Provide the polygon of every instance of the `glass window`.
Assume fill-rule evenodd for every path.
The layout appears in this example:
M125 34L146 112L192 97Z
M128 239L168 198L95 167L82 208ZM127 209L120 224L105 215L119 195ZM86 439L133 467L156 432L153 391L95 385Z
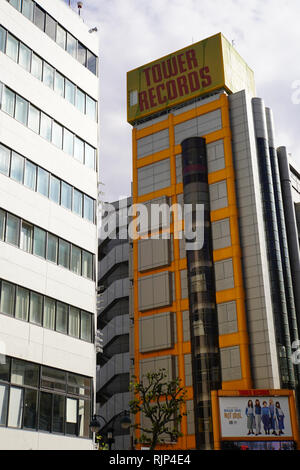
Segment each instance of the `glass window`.
M11 168L10 177L20 183L23 183L24 165L24 158L16 153L12 151L12 155Z
M57 25L56 42L57 44L65 50L66 48L66 32L58 23Z
M18 55L19 41L13 37L8 33L7 35L6 54L7 55L16 62L18 61Z
M11 361L9 357L7 356L2 355L1 357L0 368L0 380L3 381L9 382L10 380L10 365Z
M40 393L39 414L39 429L44 431L51 432L52 404L52 397L53 395L49 393L42 392Z
M56 22L53 18L46 14L46 20L45 31L48 36L55 41L56 39Z
M68 153L69 155L73 155L74 136L71 132L66 129L64 129L64 137L63 148L64 152Z
M84 196L84 218L92 222L94 221L94 200L89 197L85 195Z
M6 426L7 413L8 407L8 386L0 384L0 426Z
M66 392L66 372L48 367L43 366L42 369L42 375L41 386L44 388L50 389L54 391L61 391Z
M89 253L83 250L82 251L82 274L83 276L88 278L91 279L93 278L93 259L92 254Z
M40 135L44 138L50 142L51 142L52 128L52 121L49 117L42 113L41 114L41 118Z
M9 0L9 3L15 8L19 11L21 10L21 0Z
M23 321L28 321L29 298L29 291L26 289L19 287L17 287L16 296L16 302L15 317L18 319L25 320Z
M97 57L92 53L88 50L87 53L87 67L90 71L96 75L97 75Z
M39 134L40 128L40 111L36 108L30 104L29 106L28 123L28 127L32 130L38 134Z
M11 387L10 390L9 405L8 422L8 426L14 428L21 428L22 424L23 408L23 390L19 388Z
M60 395L54 395L53 398L53 432L56 433L64 433L65 410L65 397Z
M41 59L33 53L32 54L32 58L31 73L34 77L41 81L42 79L42 75L43 63Z
M85 165L92 169L95 169L95 149L86 143L85 144Z
M7 214L6 233L6 240L7 242L18 246L19 244L19 236L20 220L16 217L13 216L9 214Z
M75 337L79 338L80 318L80 310L77 309L73 307L70 307L69 314L69 335Z
M45 28L45 14L43 10L36 4L35 5L34 22L43 32Z
M1 25L0 27L0 51L5 52L6 33L6 31Z
M73 191L73 212L77 213L78 215L82 217L82 205L83 207L82 200L82 193L75 189Z
M85 66L86 64L87 51L86 47L79 42L78 43L78 60L81 64Z
M43 325L44 327L49 329L54 330L55 326L55 301L52 299L45 297L44 300L44 308Z
M67 333L67 329L68 311L68 307L67 305L60 302L57 302L57 307L56 326L56 331L63 333Z
M42 168L38 168L38 174L37 187L37 191L41 194L47 197L48 197L49 189L49 173L43 169Z
M49 196L51 200L58 204L60 203L60 180L55 177L52 175L50 175L50 194Z
M0 240L2 241L4 240L5 232L5 213L4 211L0 209Z
M82 140L75 136L74 143L74 157L82 163L84 162L84 143Z
M77 433L77 417L78 411L77 409L78 405L78 401L75 399L67 398L66 407L66 434L72 435L76 435Z
M79 436L84 437L89 437L90 435L90 427L89 429L90 421L90 410L91 406L89 400L79 400L79 407L78 411L79 417Z
M72 57L76 58L77 56L77 41L72 35L67 32L67 51Z
M59 257L58 264L68 269L69 269L70 263L70 245L69 243L62 240L59 240Z
M75 85L68 80L66 78L65 83L65 97L71 104L75 105L75 95L76 89Z
M64 77L56 71L55 74L55 81L54 88L57 93L61 96L64 97Z
M24 389L24 422L23 424L25 429L36 429L37 423L37 391L28 389Z
M33 22L34 4L32 0L23 0L22 3L22 11L23 15Z
M81 249L77 248L76 246L72 246L71 265L71 270L75 273L79 275L81 275Z
M54 121L53 120L52 137L52 143L57 147L60 149L62 149L62 142L63 130L62 126L61 126Z
M21 249L29 253L32 253L33 232L33 226L24 221L22 221L21 234Z
M30 297L30 322L35 324L40 325L42 324L42 320L43 302L43 296L33 292L31 292Z
M82 311L81 314L81 339L91 342L92 322L92 315L86 312Z
M53 89L54 87L54 68L45 62L44 61L43 78L43 83L47 86Z
M11 381L13 384L25 386L38 387L39 377L39 366L36 364L16 359L12 359L11 374Z
M96 101L91 98L87 95L86 98L86 113L92 120L96 120Z
M4 85L3 89L2 106L2 110L9 114L9 115L13 117L14 116L15 102L15 93L10 90L6 87Z
M72 208L72 187L66 183L64 182L62 182L61 187L61 205L66 208L71 210Z
M10 152L7 148L0 144L0 172L5 175L8 176L9 172L10 160Z
M25 162L25 170L24 185L33 190L35 190L36 186L36 169L37 169L36 165L27 160Z
M80 375L68 373L68 388L67 392L73 394L90 397L91 395L91 382L89 378Z
M33 253L38 256L45 258L46 237L46 232L40 228L34 227L34 238Z
M16 104L15 119L25 125L27 125L28 115L28 101L24 99L17 95L16 98Z
M14 316L14 310L15 290L15 286L11 284L4 281L2 281L1 286L1 312L10 315Z
M58 237L55 236L49 233L48 232L47 243L47 260L57 264L58 246Z
M29 72L30 72L31 64L31 50L23 44L21 42L20 46L19 59L19 64L25 69Z
M84 93L79 89L77 87L76 94L76 107L83 113L85 113L85 93Z

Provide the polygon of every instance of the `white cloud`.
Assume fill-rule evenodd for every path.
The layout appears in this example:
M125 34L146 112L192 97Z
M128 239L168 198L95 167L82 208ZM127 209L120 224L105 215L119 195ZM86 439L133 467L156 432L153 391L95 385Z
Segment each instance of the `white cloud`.
M230 40L234 40L236 48L255 73L257 92L273 110L277 133L277 144L288 146L294 157L300 162L300 140L298 128L299 124L300 106L292 103L292 83L300 77L300 62L298 56L300 37L299 21L300 15L300 3L293 0L251 0L247 3L243 0L212 0L205 2L197 0L120 0L86 0L82 14L92 26L98 25L100 42L100 76L101 86L100 105L101 115L100 178L105 184L105 197L109 200L117 199L120 194L129 194L131 178L131 126L126 123L126 72L143 64L221 31Z

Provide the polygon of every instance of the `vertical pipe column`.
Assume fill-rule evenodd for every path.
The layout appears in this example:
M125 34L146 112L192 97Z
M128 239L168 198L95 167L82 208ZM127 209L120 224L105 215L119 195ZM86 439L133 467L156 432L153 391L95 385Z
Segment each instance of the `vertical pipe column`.
M204 208L204 243L202 248L197 250L187 250L187 263L190 321L193 379L195 410L196 436L197 448L203 450L214 449L214 444L212 420L211 391L221 389L221 377L220 358L218 340L219 336L216 303L211 228L206 143L205 139L200 137L193 137L184 140L181 144L182 148L182 163L184 198L184 204L192 204L193 220L193 228L195 228L195 218L196 204L202 204Z

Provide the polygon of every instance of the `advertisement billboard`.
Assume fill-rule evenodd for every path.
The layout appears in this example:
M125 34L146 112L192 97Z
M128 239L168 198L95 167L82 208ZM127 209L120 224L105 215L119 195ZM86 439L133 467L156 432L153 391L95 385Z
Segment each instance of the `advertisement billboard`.
M279 438L292 438L293 436L290 413L289 400L288 396L267 396L233 396L219 397L219 403L221 432L222 438L260 438L272 437L274 441Z
M131 71L127 73L127 106L128 122L132 123L147 116L154 114L192 99L219 89L224 89L231 93L246 89L251 95L255 94L254 76L252 71L222 34L219 33L213 36Z

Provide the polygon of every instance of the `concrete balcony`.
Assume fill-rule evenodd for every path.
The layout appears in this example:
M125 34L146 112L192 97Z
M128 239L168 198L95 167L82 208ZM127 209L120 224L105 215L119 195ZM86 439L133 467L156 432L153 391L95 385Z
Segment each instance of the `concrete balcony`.
M126 315L121 315L123 316L118 316L112 319L112 321L102 330L103 336L103 346L105 347L114 337L119 336L126 334L129 334L129 317Z
M102 313L109 308L109 306L119 299L126 297L129 297L129 290L130 282L128 278L125 279L117 280L112 283L104 292L101 296L101 302L100 313Z
M123 243L113 248L99 263L99 272L98 272L100 280L116 265L124 262L128 262L129 258L129 244L125 244Z

